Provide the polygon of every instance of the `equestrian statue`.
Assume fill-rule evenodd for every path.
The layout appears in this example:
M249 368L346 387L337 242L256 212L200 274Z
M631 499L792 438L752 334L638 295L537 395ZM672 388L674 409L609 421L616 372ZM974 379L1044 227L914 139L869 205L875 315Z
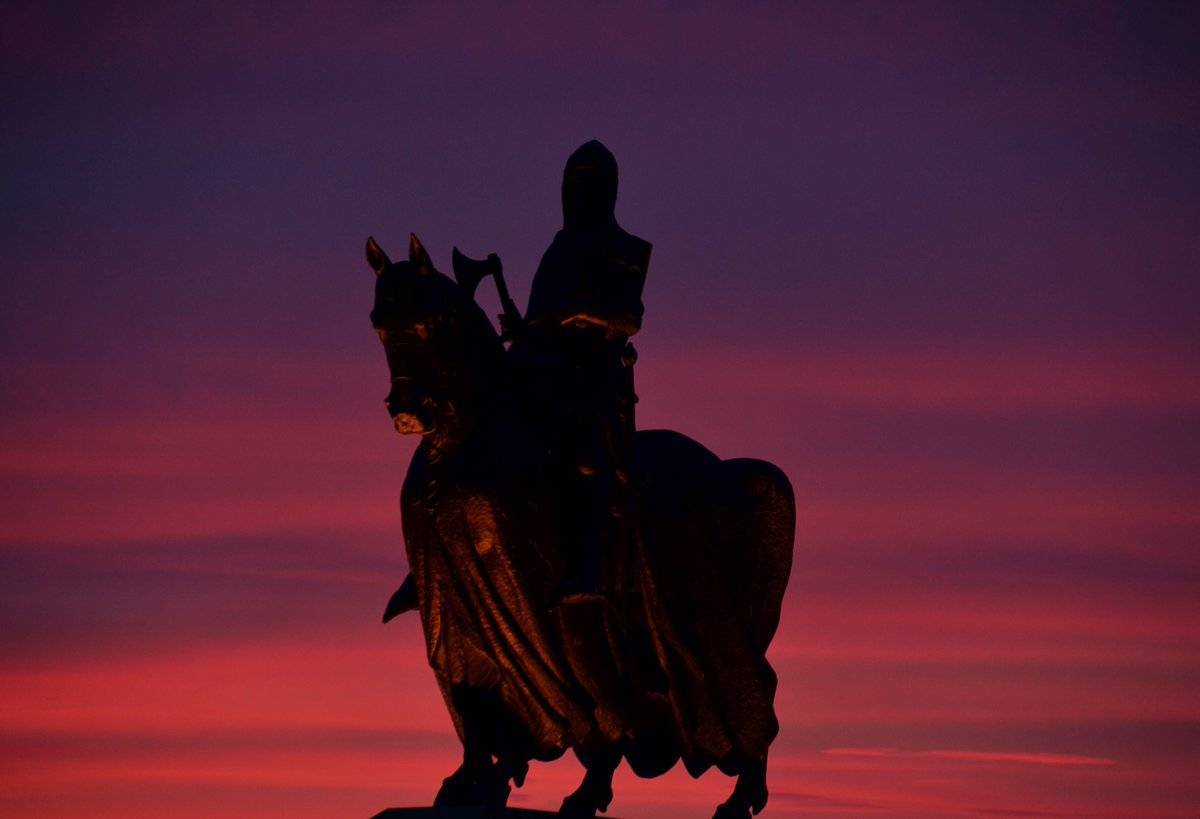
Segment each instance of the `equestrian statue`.
M372 237L366 255L377 277L371 321L385 349L391 380L386 406L397 432L422 436L401 490L402 525L410 573L386 606L384 622L408 610L419 612L431 665L463 748L462 764L443 781L434 805L504 806L513 787L522 786L531 761L551 761L572 750L587 770L582 782L563 802L559 815L588 818L609 808L614 772L623 759L641 777L660 776L680 761L695 778L713 766L737 780L731 795L716 810L715 819L747 819L767 804L767 751L779 729L773 706L777 677L764 655L776 630L792 560L795 514L791 483L776 465L750 458L724 460L677 431L635 429L632 343L643 319L642 293L652 245L622 229L614 218L618 167L610 151L594 140L571 154L561 184L564 221L535 272L527 311L521 314L509 296L498 256L476 261L453 250L454 280L439 272L414 234L405 260L393 262ZM501 295L500 333L474 300L476 285L485 276L493 277Z

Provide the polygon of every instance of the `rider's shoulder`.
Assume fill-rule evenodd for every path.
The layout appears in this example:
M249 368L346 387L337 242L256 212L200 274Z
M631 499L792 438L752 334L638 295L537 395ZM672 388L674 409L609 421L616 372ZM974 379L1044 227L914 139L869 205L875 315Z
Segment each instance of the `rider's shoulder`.
M610 246L614 255L625 260L632 266L639 268L644 273L647 268L653 245L647 240L626 231L617 224L613 222Z

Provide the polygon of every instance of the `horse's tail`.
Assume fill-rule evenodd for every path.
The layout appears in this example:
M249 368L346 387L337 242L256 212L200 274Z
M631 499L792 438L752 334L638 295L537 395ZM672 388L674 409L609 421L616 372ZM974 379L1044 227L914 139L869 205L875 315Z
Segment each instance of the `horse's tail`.
M764 654L776 631L780 618L782 604L792 565L795 529L795 502L792 486L781 469L769 462L751 458L724 460L723 468L740 494L745 509L744 530L740 537L750 570L748 602L751 606L750 631L757 651Z

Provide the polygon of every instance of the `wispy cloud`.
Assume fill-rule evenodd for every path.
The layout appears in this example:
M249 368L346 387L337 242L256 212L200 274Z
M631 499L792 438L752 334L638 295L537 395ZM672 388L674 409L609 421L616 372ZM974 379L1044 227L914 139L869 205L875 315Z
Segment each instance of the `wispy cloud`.
M827 756L881 759L918 757L958 761L988 763L1016 763L1049 766L1108 766L1117 764L1116 760L1100 757L1040 752L1006 752L963 750L903 750L892 748L827 748L821 752Z

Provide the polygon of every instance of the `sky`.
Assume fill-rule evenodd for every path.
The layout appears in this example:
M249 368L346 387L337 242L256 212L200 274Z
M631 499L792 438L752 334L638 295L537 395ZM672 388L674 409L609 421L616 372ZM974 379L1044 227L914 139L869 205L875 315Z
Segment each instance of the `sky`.
M361 250L369 233L397 258L412 230L446 271L452 244L475 256L498 251L518 303L560 220L558 188L564 159L586 139L604 140L621 164L619 221L654 244L637 372L640 425L682 430L724 457L764 457L785 469L798 495L797 548L780 630L769 654L781 678L767 817L1195 817L1200 811L1200 345L1200 14L1191 3L412 3L314 3L5 3L0 13L0 247L4 247L0 331L0 815L65 817L368 816L387 806L428 803L458 753L413 617L381 626L382 607L406 571L396 497L416 441L396 435L383 407L387 366L368 320L374 282ZM706 817L732 786L720 773L638 780L622 768L611 813L626 819ZM536 767L511 804L554 808L582 774L572 758Z

